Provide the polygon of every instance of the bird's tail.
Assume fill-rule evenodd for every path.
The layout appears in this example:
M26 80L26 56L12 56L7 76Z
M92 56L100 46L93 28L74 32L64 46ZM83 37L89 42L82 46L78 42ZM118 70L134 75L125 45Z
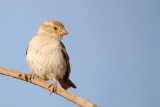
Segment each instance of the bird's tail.
M67 90L67 89L71 87L76 88L76 87L73 82L69 79L68 78L67 82L63 80L65 79L59 79L59 82L63 88Z

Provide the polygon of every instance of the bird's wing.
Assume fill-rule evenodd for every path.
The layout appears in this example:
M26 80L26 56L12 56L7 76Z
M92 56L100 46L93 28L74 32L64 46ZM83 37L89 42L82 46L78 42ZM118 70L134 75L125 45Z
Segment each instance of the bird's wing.
M64 81L68 82L67 81L69 77L70 73L71 70L70 69L69 57L66 51L66 49L63 43L61 41L60 44L61 42L62 51L64 58L66 62L67 68L66 72L64 76Z

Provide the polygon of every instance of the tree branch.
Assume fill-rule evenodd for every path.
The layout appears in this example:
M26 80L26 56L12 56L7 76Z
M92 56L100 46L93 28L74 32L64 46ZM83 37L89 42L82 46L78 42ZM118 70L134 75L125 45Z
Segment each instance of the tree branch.
M49 91L51 90L49 89L48 88L48 87L50 84L50 83L39 78L34 77L34 79L29 80L28 78L28 74L23 73L15 70L7 69L9 68L0 67L0 74L1 74L13 77L19 79L32 83L41 87L48 90ZM63 97L68 100L73 102L78 105L82 107L96 107L96 105L92 104L89 100L85 99L71 93L64 89L60 87L57 87L57 92L55 93Z

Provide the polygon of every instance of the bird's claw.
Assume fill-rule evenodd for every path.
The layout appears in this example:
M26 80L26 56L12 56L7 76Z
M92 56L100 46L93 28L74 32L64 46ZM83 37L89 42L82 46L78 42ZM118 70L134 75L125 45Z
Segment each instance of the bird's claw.
M28 76L28 80L30 80L34 79L35 74L30 74L29 72Z
M55 81L55 82L49 85L48 88L51 88L50 96L54 91L55 93L57 91L57 87L56 84L57 86L57 81Z

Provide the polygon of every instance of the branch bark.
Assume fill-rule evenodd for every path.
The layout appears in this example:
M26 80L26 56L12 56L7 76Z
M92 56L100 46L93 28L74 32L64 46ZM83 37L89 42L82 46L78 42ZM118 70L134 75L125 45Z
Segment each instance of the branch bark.
M48 87L50 84L50 83L39 78L34 77L34 79L29 80L28 77L29 75L18 71L2 67L0 67L0 74L1 74L13 77L19 79L32 83L50 91L50 87L49 90ZM70 101L71 101L76 104L82 107L96 107L96 105L92 104L89 100L82 98L77 95L75 95L60 87L57 87L57 92L55 93L61 96Z

